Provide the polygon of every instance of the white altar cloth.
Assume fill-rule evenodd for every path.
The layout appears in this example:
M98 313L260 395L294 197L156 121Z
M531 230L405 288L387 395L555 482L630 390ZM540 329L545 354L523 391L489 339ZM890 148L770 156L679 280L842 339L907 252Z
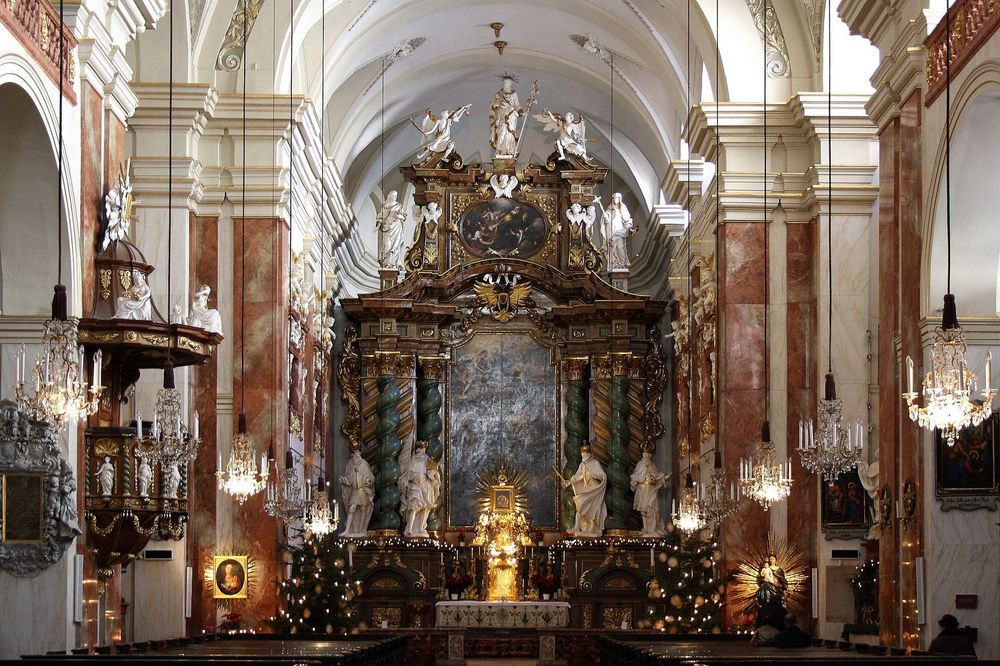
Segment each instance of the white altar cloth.
M440 601L435 604L436 627L491 628L550 628L565 627L569 626L570 603L561 601L486 602L482 601Z

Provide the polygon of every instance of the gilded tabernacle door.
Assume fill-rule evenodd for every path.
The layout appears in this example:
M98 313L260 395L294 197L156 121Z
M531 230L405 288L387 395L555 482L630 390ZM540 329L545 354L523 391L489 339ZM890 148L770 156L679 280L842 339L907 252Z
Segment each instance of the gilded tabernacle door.
M528 472L527 494L527 513L532 525L539 528L555 528L557 524L558 487L552 471L559 462L558 378L555 351L537 341L529 330L480 330L452 349L448 391L446 460L448 496L448 525L453 528L474 526L479 513L475 483L476 474L501 458Z

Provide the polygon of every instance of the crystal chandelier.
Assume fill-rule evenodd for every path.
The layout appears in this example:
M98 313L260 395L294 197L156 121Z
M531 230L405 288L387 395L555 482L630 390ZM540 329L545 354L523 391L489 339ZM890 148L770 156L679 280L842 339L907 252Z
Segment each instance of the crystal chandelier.
M266 487L268 470L266 454L261 455L259 473L251 440L246 433L246 415L240 412L238 423L238 433L234 436L229 460L223 472L222 453L218 453L218 467L216 474L219 489L230 495L241 505L251 496L260 492Z
M309 485L309 495L305 503L305 507L302 518L304 531L316 537L322 537L335 531L339 525L339 506L335 499L331 511L331 501L328 499L325 480L321 472L318 480L317 488L314 493Z
M730 482L727 493L727 479L722 463L720 451L716 450L714 456L714 464L709 483L701 486L701 507L707 526L712 529L718 527L725 518L737 509L739 498L739 485Z
M826 374L826 383L825 399L819 401L818 412L818 434L811 419L799 422L799 441L798 450L802 464L809 472L820 474L825 481L832 483L843 473L856 467L861 457L864 443L864 426L859 418L853 425L843 426L842 401L836 398L834 379L832 374Z
M991 355L987 354L984 376L984 390L979 401L970 398L978 389L977 375L968 368L964 333L958 322L955 297L951 289L951 208L950 204L951 72L951 16L949 3L945 11L946 85L945 189L947 256L947 292L944 296L944 304L941 328L936 329L930 353L930 370L922 380L923 407L918 403L914 383L914 362L907 356L907 392L902 394L907 403L910 418L923 428L940 431L949 446L953 446L960 430L965 427L982 423L990 414L997 391L991 388Z
M790 462L781 463L777 461L775 449L770 437L769 423L765 421L762 428L762 440L758 448L757 458L751 456L740 461L740 485L743 493L760 504L767 511L773 503L786 499L790 494L792 483Z
M266 499L264 506L266 513L270 516L279 518L286 523L293 522L302 516L305 508L305 492L293 463L292 450L286 451L284 468L279 470L275 460L275 478L268 482Z
M200 417L196 410L193 415L192 428L189 430L182 420L182 409L179 392L175 387L173 365L168 361L164 368L163 387L158 391L151 432L144 433L141 413L136 413L136 448L139 455L169 466L196 460L200 443Z
M89 387L84 376L85 350L78 343L78 319L66 317L66 294L64 285L56 285L52 318L45 322L41 341L42 351L36 355L32 376L34 388L30 393L26 382L27 363L25 346L21 345L15 354L15 400L19 408L50 424L58 434L68 425L95 413L98 408L104 389L101 385L102 362L103 356L101 350L94 353L92 377L94 385Z
M702 510L698 493L690 470L686 476L685 486L681 495L679 511L675 500L672 504L672 522L676 527L689 536L693 535L705 528L706 523Z

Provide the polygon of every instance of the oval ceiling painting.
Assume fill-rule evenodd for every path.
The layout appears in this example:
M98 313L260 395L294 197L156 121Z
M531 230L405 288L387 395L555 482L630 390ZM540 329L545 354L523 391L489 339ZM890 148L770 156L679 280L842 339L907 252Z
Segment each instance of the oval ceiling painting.
M541 212L531 204L513 199L501 197L476 204L467 211L461 221L459 230L463 243L475 256L484 258L497 257L509 257L526 258L538 252L544 244L549 232L549 226Z

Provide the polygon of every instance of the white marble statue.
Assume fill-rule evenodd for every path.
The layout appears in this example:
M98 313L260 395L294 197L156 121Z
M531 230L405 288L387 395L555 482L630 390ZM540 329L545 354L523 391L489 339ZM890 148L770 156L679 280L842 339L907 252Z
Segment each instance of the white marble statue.
M394 190L389 192L376 219L376 223L379 234L380 251L379 256L379 264L382 269L393 270L402 270L404 263L404 227L406 216L402 205L398 200L398 193Z
M490 144L495 151L495 156L499 158L510 158L515 156L517 147L517 130L519 118L524 112L514 87L516 80L512 75L505 74L501 77L503 81L502 88L496 93L490 107L490 121L491 127Z
M630 212L622 200L622 193L614 193L611 204L603 210L601 221L601 230L603 235L604 247L608 260L608 271L625 270L630 268L627 238L635 232L635 227ZM600 198L595 200L600 202Z
M180 304L174 304L171 309L170 324L187 325L187 319Z
M345 475L340 478L344 504L347 513L345 521L345 528L341 536L348 537L365 537L374 506L374 484L375 478L369 465L362 456L360 451L354 451L351 458L347 464Z
M493 189L495 198L513 198L513 190L517 188L519 181L516 177L508 174L494 174L489 181L490 185Z
M115 467L110 458L106 456L104 461L95 474L99 485L100 495L104 496L108 496L112 495L114 491L115 475Z
M104 207L106 226L101 243L102 252L108 249L112 243L125 239L129 231L129 226L134 214L134 204L133 191L129 176L131 165L129 160L124 168L120 173L117 186L110 188L105 196Z
M587 162L591 161L587 152L586 121L582 115L578 117L571 112L567 112L565 116L545 109L543 113L535 116L536 120L544 123L544 131L559 133L554 143L560 159L566 160L568 154Z
M456 146L451 136L451 126L470 112L471 105L465 105L453 111L442 110L440 117L434 115L430 108L426 110L422 123L418 128L424 136L419 152L416 158L420 163L435 155L440 155L437 162L447 161Z
M138 497L145 498L149 496L149 491L153 476L152 469L146 457L142 457L137 473L138 489Z
M581 447L581 461L579 467L570 479L561 478L563 486L572 488L576 510L575 522L570 532L577 537L598 537L602 535L607 514L607 508L604 500L607 483L607 476L599 461L593 457L589 446L585 445Z
M644 450L630 477L630 485L634 493L634 507L642 517L643 525L641 537L660 537L664 535L663 522L660 515L660 501L659 492L666 484L671 474L659 471L652 459L651 452Z
M419 208L421 223L423 224L428 235L433 234L443 212L436 201L432 201L427 204ZM415 231L415 239L417 235Z
M208 299L211 293L211 288L207 285L202 285L201 289L195 292L189 316L186 324L203 329L211 333L222 334L222 321L219 311L208 307Z
M881 538L882 528L882 520L879 502L879 461L870 464L865 461L859 461L857 471L863 487L871 500L870 504L872 508L872 524L866 537L869 541Z
M402 497L401 505L405 519L404 536L413 538L428 537L427 522L430 513L437 502L441 486L441 478L437 463L428 457L426 451L427 442L416 442L416 448L399 480Z
M580 203L573 203L566 212L566 216L571 225L574 239L579 229L585 238L590 238L593 224L596 219L596 210L593 204L584 209Z
M163 491L163 497L170 499L176 499L178 492L181 479L180 469L178 464L171 464L169 467L169 471Z
M62 470L56 482L58 486L59 500L54 508L57 521L57 538L64 541L73 539L82 534L78 521L77 503L74 495L76 491L76 480L72 469L63 462L61 466Z
M117 298L117 306L113 319L139 320L148 321L152 319L151 291L149 287L141 273L133 272L133 288L125 294Z

